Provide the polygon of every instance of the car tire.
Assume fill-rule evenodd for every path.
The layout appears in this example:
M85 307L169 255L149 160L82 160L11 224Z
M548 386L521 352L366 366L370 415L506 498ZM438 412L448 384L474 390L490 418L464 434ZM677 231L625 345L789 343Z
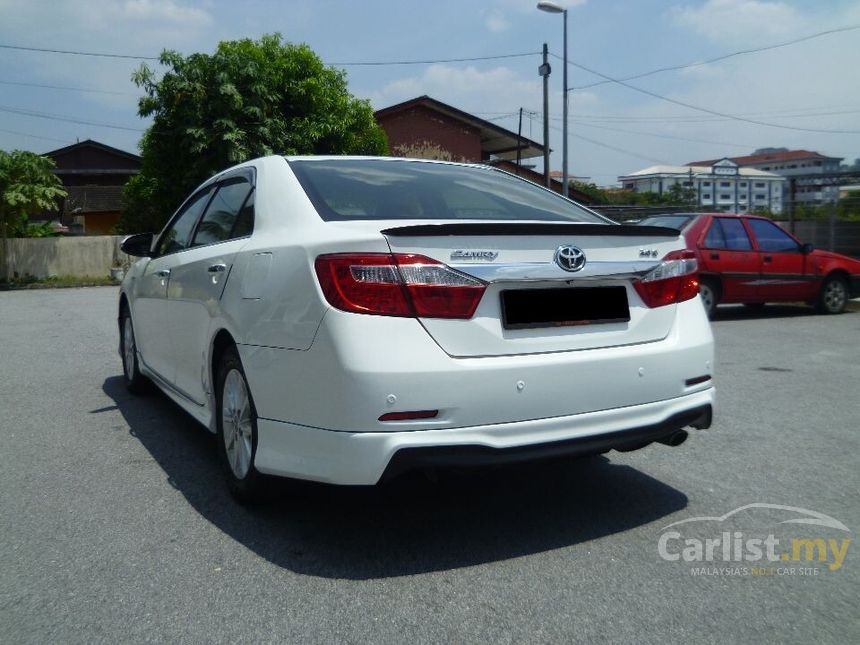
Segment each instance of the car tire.
M128 391L134 394L144 394L151 391L152 385L148 378L140 372L133 324L130 312L126 304L121 308L120 323L120 352L122 360L124 381Z
M258 438L256 411L244 371L236 347L229 347L219 361L216 380L216 432L219 456L230 493L240 504L247 505L260 501L263 487L263 477L254 466Z
M708 318L712 318L719 300L720 294L719 285L712 279L705 278L700 280L699 291L701 300L706 312Z
M842 277L838 275L831 275L826 278L821 288L817 302L817 308L820 313L832 315L841 313L845 310L848 299L848 286L846 280Z

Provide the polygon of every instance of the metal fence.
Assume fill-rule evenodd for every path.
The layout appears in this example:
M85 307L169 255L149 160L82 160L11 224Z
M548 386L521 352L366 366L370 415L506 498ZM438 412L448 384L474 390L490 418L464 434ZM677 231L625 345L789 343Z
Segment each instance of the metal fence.
M794 224L794 235L802 241L811 243L816 247L855 257L860 257L860 222L853 222L818 220L796 220ZM776 221L777 224L787 230L792 229L789 221Z

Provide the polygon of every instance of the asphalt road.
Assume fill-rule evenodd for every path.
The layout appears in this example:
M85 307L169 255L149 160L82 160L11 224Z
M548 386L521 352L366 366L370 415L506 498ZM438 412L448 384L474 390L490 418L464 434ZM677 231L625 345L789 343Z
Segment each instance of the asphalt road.
M442 473L437 483L415 475L380 488L349 490L310 485L277 487L267 505L251 512L235 505L222 487L212 438L163 396L133 397L122 388L114 314L116 288L0 292L0 643L155 641L432 642L860 642L860 557L850 549L840 569L810 576L692 575L690 563L663 561L656 546L666 524L697 516L717 516L756 501L812 509L845 523L852 539L860 528L860 404L860 312L825 318L796 307L770 308L760 315L728 308L717 319L719 412L713 429L696 433L681 447L652 446L637 452L468 473ZM747 526L766 531L783 517L745 511Z

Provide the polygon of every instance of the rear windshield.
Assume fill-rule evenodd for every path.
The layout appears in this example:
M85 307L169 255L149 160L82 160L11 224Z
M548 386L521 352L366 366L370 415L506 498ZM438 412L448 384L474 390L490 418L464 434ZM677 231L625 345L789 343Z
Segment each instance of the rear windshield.
M496 169L411 161L365 159L295 160L288 162L321 217L327 221L411 219L445 220L533 220L565 222L610 223L604 219L551 192Z
M678 229L679 230L686 226L695 216L694 214L678 214L674 215L657 215L647 217L636 223L639 225L650 226L659 226Z

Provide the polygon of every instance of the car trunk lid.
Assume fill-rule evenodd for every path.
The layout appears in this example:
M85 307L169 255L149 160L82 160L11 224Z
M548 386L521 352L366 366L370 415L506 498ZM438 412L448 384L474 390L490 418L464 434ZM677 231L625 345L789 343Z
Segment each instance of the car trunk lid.
M635 280L652 270L669 252L684 248L677 229L621 225L535 222L483 222L410 224L381 229L393 254L420 254L487 283L486 291L471 319L419 318L423 327L447 354L459 357L495 356L584 350L652 342L667 337L675 318L675 304L651 309L644 304L633 285ZM571 266L583 259L584 266Z

